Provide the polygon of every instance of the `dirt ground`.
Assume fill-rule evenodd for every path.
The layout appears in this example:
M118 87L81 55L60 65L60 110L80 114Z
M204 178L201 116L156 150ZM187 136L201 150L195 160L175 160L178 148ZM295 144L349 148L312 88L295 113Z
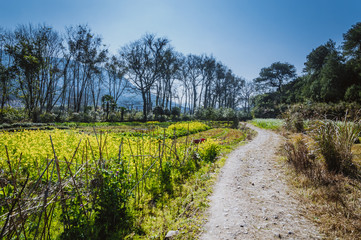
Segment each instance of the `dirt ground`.
M225 165L222 169L212 195L210 197L210 206L208 214L208 221L204 227L204 231L200 238L205 240L218 239L322 239L315 225L304 217L304 212L302 207L289 190L282 170L278 163L276 154L284 140L281 136L273 132L257 128L250 125L248 126L259 133L250 143L239 147L229 155Z

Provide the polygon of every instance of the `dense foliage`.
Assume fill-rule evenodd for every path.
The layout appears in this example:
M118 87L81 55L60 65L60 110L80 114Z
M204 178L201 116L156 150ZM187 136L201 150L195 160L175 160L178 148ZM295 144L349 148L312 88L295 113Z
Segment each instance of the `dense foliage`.
M254 80L255 84L262 88L262 93L254 98L255 107L253 111L256 117L276 117L286 110L288 105L297 104L304 105L304 109L309 112L314 111L320 116L323 112L327 117L337 116L335 117L344 116L347 110L355 112L361 102L361 33L361 21L352 26L344 35L344 41L340 47L337 47L335 42L331 40L320 46L312 50L307 56L307 60L303 69L304 75L297 77L294 73L294 66L287 63L274 63L270 67L262 69L260 73L260 77ZM317 113L317 108L323 108L322 111Z

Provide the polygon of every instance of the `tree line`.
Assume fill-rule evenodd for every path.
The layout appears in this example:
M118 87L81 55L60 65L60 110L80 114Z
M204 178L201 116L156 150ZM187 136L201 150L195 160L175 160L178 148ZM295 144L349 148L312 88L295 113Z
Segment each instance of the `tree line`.
M291 104L301 104L305 107L322 103L330 105L336 105L340 103L346 108L352 106L346 103L354 103L354 108L360 107L361 102L361 22L358 22L342 35L344 40L339 47L332 39L312 50L307 56L307 61L304 63L303 76L296 76L296 68L291 64L287 63L275 62L270 66L262 69L257 78L253 80L253 84L260 90L258 95L253 99L254 107L253 111L256 116L265 117L273 117L277 116L287 109Z
M67 27L64 32L59 32L47 24L37 25L29 24L17 26L14 30L0 28L0 112L1 116L12 107L21 106L32 121L38 121L41 114L55 112L59 115L73 113L85 113L91 111L104 111L107 118L110 111L124 111L124 107L119 100L126 89L137 92L142 97L143 120L147 120L150 113L161 113L165 111L170 111L174 108L186 114L194 114L198 109L209 108L227 108L236 109L243 106L249 110L250 99L247 95L247 82L242 78L237 76L226 66L211 55L184 55L176 51L167 38L158 37L154 34L147 34L139 39L121 47L117 54L112 54L99 35L95 34L88 25L79 25Z

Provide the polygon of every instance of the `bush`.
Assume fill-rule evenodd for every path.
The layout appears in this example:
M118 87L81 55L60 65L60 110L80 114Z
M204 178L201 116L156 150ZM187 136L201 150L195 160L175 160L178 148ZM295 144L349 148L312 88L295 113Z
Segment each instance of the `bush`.
M45 123L50 123L55 122L57 118L56 114L52 113L44 112L46 113L41 114L40 117L40 122Z
M0 122L9 123L11 123L23 121L27 119L28 118L25 111L22 109L15 109L17 108L7 107L9 108L4 108L2 112L0 112Z
M208 140L200 146L198 152L200 157L203 161L210 162L214 162L219 154L221 149L218 143L212 140Z
M137 121L142 121L144 119L143 112L136 112L134 116L134 120Z
M315 167L315 160L316 156L310 153L305 138L305 136L301 135L294 137L294 141L288 140L285 145L286 155L288 162L292 164L297 172L300 172L306 175L312 179L315 179L316 175L315 176L316 170L320 170L320 168Z
M90 183L91 193L88 197L93 201L89 202L79 196L68 200L66 209L62 214L61 222L65 225L64 230L60 237L62 239L123 239L129 232L131 228L133 219L129 210L129 191L134 183L128 181L127 177L129 173L124 162L121 162L111 169L98 169ZM87 217L87 211L89 216L95 216L91 218ZM75 194L74 189L71 194Z
M236 117L237 113L231 108L225 108L224 107L222 116L223 120L232 120Z
M236 129L238 129L240 121L239 120L237 117L235 117L232 122L232 124L231 128Z
M179 119L181 112L181 108L179 107L173 107L171 111L172 119L176 120Z
M253 118L251 113L249 112L242 111L238 113L238 119L241 121L245 121L252 120L252 118Z
M350 101L360 102L361 98L361 86L355 84L351 86L346 90L345 96L345 100Z
M289 115L299 114L305 119L329 119L333 120L340 119L347 115L348 119L356 119L359 117L361 105L357 103L351 103L342 102L338 103L319 103L297 104L288 107L287 111Z
M304 119L301 113L298 112L294 113L290 111L288 111L284 113L282 117L284 120L284 125L287 130L300 133L300 132L304 132Z
M187 114L183 114L181 118L182 121L189 121L193 119L193 117L191 115Z
M112 112L110 113L109 113L107 121L110 122L120 122L121 120L121 112Z
M338 122L326 120L324 121L318 122L311 135L318 145L318 149L324 158L327 169L331 172L342 173L349 173L350 170L352 170L352 155L351 148L361 132L360 123L350 122L345 119L343 122Z
M63 123L61 122L66 122L69 117L67 113L63 113L59 112L60 113L57 113L56 117L55 122L59 122Z
M69 115L69 119L67 120L74 122L93 122L93 119L89 114L85 113L81 113L83 112L79 113L75 112Z

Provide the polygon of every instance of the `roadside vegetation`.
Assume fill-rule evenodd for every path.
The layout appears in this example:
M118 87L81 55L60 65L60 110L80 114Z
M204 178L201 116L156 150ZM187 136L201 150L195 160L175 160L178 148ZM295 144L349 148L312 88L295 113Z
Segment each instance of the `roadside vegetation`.
M296 191L301 202L307 211L309 219L315 222L326 237L332 239L338 238L345 239L360 239L361 233L361 139L361 124L356 112L351 112L345 118L337 120L320 119L318 114L307 121L302 112L295 113L293 108L288 111L283 114L284 119L255 119L250 122L255 126L280 132L287 139L283 150L284 162L289 165L288 174L289 182Z
M284 121L281 119L271 119L273 118L267 119L263 119L257 118L252 120L251 119L250 123L257 127L264 128L262 129L275 130L281 130L284 124Z
M292 117L285 120L284 136L287 136L287 141L284 147L284 152L285 160L291 167L289 173L290 183L297 189L298 195L303 206L307 209L309 218L315 222L319 227L322 233L331 239L339 238L346 239L359 239L361 235L361 150L360 137L361 131L360 121L356 119L350 119L344 118L342 121L330 120L295 121Z

